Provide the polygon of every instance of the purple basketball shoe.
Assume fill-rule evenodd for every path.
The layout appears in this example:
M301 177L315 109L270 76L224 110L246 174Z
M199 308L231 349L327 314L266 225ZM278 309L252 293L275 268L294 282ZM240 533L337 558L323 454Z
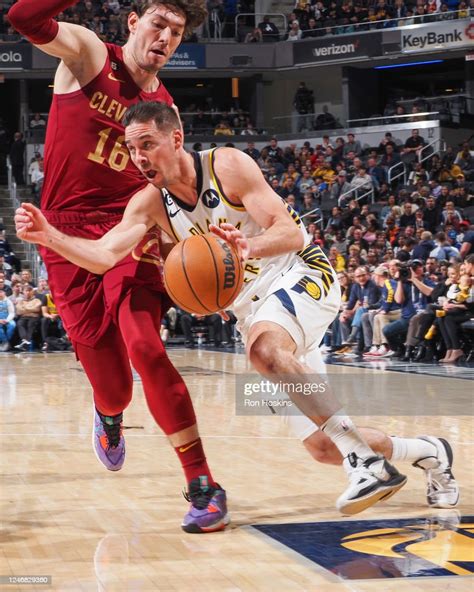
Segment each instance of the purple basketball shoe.
M206 533L224 530L230 521L230 517L227 511L226 496L226 492L217 484L213 486L208 485L208 480L206 476L202 476L191 481L189 485L189 492L184 494L185 498L191 503L189 511L185 516L182 525L184 531L190 533Z
M122 413L113 417L100 415L94 407L93 447L97 458L109 471L117 471L122 468L125 458L125 440L122 431L122 425L123 415Z

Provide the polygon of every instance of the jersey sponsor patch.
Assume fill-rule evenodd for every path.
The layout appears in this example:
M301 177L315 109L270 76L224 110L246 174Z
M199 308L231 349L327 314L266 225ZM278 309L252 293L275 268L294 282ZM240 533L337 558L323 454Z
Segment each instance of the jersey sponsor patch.
M208 189L204 191L201 198L204 205L208 208L213 209L217 207L220 203L220 199L218 193L213 189Z

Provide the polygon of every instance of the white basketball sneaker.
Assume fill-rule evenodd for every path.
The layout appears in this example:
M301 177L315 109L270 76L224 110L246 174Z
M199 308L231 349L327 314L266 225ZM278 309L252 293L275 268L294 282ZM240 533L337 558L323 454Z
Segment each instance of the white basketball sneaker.
M337 500L336 507L342 514L349 515L357 514L381 500L387 499L404 486L407 480L406 476L401 474L382 456L374 456L367 459L362 459L351 453L343 461L344 468L348 474L350 483L348 488Z
M444 439L431 436L420 436L419 438L429 442L435 446L437 451L436 456L423 458L414 462L413 466L423 469L425 473L427 484L427 500L430 507L437 508L451 508L457 506L459 499L459 487L452 473L453 457L452 449L449 443Z

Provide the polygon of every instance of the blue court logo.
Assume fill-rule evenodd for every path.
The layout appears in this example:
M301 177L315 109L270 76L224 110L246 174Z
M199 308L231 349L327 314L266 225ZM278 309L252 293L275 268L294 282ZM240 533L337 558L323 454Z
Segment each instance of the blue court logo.
M308 559L345 579L405 578L412 577L470 576L474 574L474 552L473 548L474 528L474 516L460 517L453 512L454 516L407 519L352 521L266 525L254 525L256 529L299 553Z

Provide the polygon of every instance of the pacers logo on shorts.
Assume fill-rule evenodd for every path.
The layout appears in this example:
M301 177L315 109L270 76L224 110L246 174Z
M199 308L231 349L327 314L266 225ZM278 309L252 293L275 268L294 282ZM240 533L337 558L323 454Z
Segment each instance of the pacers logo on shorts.
M319 246L315 245L309 245L297 254L310 269L314 269L320 273L324 288L324 294L326 297L335 280L334 275L334 270Z
M149 230L140 242L134 249L132 252L132 257L136 260L151 263L161 267L160 242L160 231L157 226Z
M312 279L305 275L296 285L292 287L292 290L298 293L306 292L312 298L317 301L321 298L321 289Z

